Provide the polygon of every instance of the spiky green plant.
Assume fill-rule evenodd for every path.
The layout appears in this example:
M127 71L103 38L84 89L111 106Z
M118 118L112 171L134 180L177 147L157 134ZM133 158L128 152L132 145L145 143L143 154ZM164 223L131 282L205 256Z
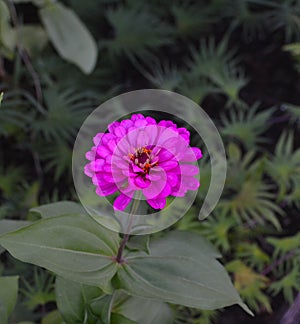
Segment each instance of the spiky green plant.
M160 20L161 19L148 10L144 10L139 6L119 6L118 8L107 11L107 18L113 28L114 36L112 39L106 41L105 44L111 54L115 55L126 54L129 58L151 56L151 51L158 48L163 45L170 44L172 41L172 36L173 32L171 28Z
M294 266L291 271L279 280L275 282L274 282L270 285L269 289L273 297L274 296L278 295L281 291L283 293L285 300L286 300L291 304L293 303L294 297L294 293L300 291L300 267L299 263L295 262L294 261Z
M25 298L24 302L29 309L32 310L36 309L36 307L41 306L45 306L47 303L55 301L54 284L55 277L44 270L39 269L34 266L33 273L32 282L28 282L24 277L22 281L24 288L19 289L21 293Z
M238 64L240 59L235 56L235 51L227 49L229 46L227 37L224 37L218 45L212 37L206 41L202 39L199 48L191 47L191 59L187 62L189 69L189 75L192 79L201 78L209 81L218 88L220 93L224 93L232 102L237 102L238 100L239 91L247 84L248 80L240 66Z
M275 31L283 29L286 41L290 41L294 39L299 39L300 35L300 0L284 0L279 2L271 1L267 1L268 5L271 9L268 12L267 19L268 17L268 23L271 29Z
M242 143L246 150L250 150L255 149L258 145L266 143L267 139L261 136L268 128L269 120L272 114L273 109L267 109L262 111L258 111L259 103L256 103L249 107L243 107L237 106L236 108L230 109L226 115L223 113L221 118L223 125L221 131L224 136L235 139Z
M259 312L262 305L268 312L272 312L270 302L268 297L264 291L268 286L268 278L254 271L239 260L234 260L226 265L227 271L234 273L234 282L235 286L241 295L247 302L254 311Z
M280 137L275 148L274 154L269 159L267 163L267 172L277 184L279 188L278 201L282 200L289 191L293 191L297 189L300 182L300 149L294 150L293 146L294 136L292 132L283 132Z
M267 221L273 224L279 230L281 226L277 216L283 215L283 211L273 201L275 197L274 193L272 193L272 186L264 182L262 178L263 174L263 164L261 160L254 160L254 153L250 151L243 158L237 146L231 145L232 149L229 149L229 156L231 160L229 164L229 175L224 197L230 192L232 197L229 199L222 199L219 206L222 207L224 212L233 217L240 223L245 220L251 228L257 224L263 225Z

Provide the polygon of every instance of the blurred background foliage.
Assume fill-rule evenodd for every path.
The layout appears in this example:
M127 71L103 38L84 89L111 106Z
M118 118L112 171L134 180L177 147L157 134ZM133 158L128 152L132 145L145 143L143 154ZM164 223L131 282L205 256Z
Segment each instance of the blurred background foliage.
M210 165L208 155L200 163L202 185L195 204L185 217L172 227L198 233L209 239L222 253L224 263L243 299L257 315L252 319L235 307L218 311L203 311L174 306L176 323L278 323L295 299L300 290L300 151L299 147L300 115L299 87L300 83L300 0L248 0L172 1L106 0L64 1L42 0L0 0L0 92L4 93L0 114L0 219L28 220L28 209L39 204L61 200L77 200L71 174L72 147L77 132L83 121L94 108L113 96L127 91L145 88L159 88L178 92L197 102L213 119L220 131L226 147L228 159L228 173L224 191L218 206L209 218L201 222L197 220L198 211L204 199L210 181ZM52 274L18 262L4 252L0 257L0 275L21 274L21 287L16 308L12 315L12 323L27 321L37 323L62 323L57 313ZM194 139L192 145L200 144Z

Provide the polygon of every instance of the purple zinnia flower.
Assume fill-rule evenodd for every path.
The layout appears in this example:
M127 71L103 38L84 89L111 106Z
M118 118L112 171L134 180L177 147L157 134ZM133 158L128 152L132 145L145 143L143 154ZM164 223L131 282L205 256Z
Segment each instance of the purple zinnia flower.
M157 123L152 117L146 117L141 114L134 114L131 118L120 122L114 122L109 125L107 133L98 133L93 139L95 146L86 154L86 158L90 161L85 167L84 171L86 175L92 178L93 183L96 187L96 193L100 196L107 196L116 192L120 193L114 202L114 209L119 210L124 210L132 199L136 191L141 191L149 205L156 209L163 209L166 204L166 197L171 196L184 196L188 190L195 190L200 186L199 182L194 176L199 173L198 167L190 162L194 162L202 157L201 149L189 146L189 133L186 128L179 128L171 121L163 120Z

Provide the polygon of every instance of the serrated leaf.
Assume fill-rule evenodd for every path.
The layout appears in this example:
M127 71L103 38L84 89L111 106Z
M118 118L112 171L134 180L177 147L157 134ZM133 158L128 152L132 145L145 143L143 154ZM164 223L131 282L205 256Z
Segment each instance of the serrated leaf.
M90 216L76 215L67 215L41 220L23 229L0 236L0 244L5 248L16 258L24 262L28 262L45 268L65 278L86 284L100 287L106 291L110 289L109 284L110 280L115 274L117 267L116 263L112 261L112 256L116 255L118 247L119 238L117 233L108 230L97 223Z
M61 57L77 65L84 73L88 74L92 72L96 64L97 58L97 46L91 34L75 13L70 9L59 3L52 3L42 8L39 12L41 19L48 33L50 39Z
M0 293L0 315L1 315L0 319L2 318L4 323L5 323L5 319L10 315L14 308L17 300L18 290L18 283L19 277L17 276L10 276L8 277L0 277L0 288L1 286Z
M30 209L30 212L35 212L40 214L42 218L47 218L59 216L69 214L79 214L86 215L87 213L83 207L79 204L71 201L59 201L61 202L57 202L43 205L36 207Z
M234 304L238 304L251 314L251 312L243 302L232 284L230 279L227 273L221 264L215 260L215 256L209 253L205 254L201 253L201 246L195 246L188 244L190 232L184 235L180 234L181 236L180 241L177 237L177 244L170 247L170 239L166 238L166 244L161 238L159 244L155 246L150 245L151 256L128 256L125 262L119 270L114 284L119 288L123 289L133 296L152 298L163 301L181 305L203 309L214 309L229 306ZM181 244L184 246L180 249Z

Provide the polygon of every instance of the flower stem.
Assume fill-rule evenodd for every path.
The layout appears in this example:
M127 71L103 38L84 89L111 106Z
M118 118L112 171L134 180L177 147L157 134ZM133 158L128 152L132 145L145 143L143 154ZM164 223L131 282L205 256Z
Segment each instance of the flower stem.
M130 231L132 226L133 216L136 212L138 209L138 208L140 201L140 195L137 195L133 202L133 203L129 217L129 223L125 234L119 246L118 252L116 257L115 259L117 263L122 264L124 261L123 257L122 259L124 249L129 239L130 235Z

